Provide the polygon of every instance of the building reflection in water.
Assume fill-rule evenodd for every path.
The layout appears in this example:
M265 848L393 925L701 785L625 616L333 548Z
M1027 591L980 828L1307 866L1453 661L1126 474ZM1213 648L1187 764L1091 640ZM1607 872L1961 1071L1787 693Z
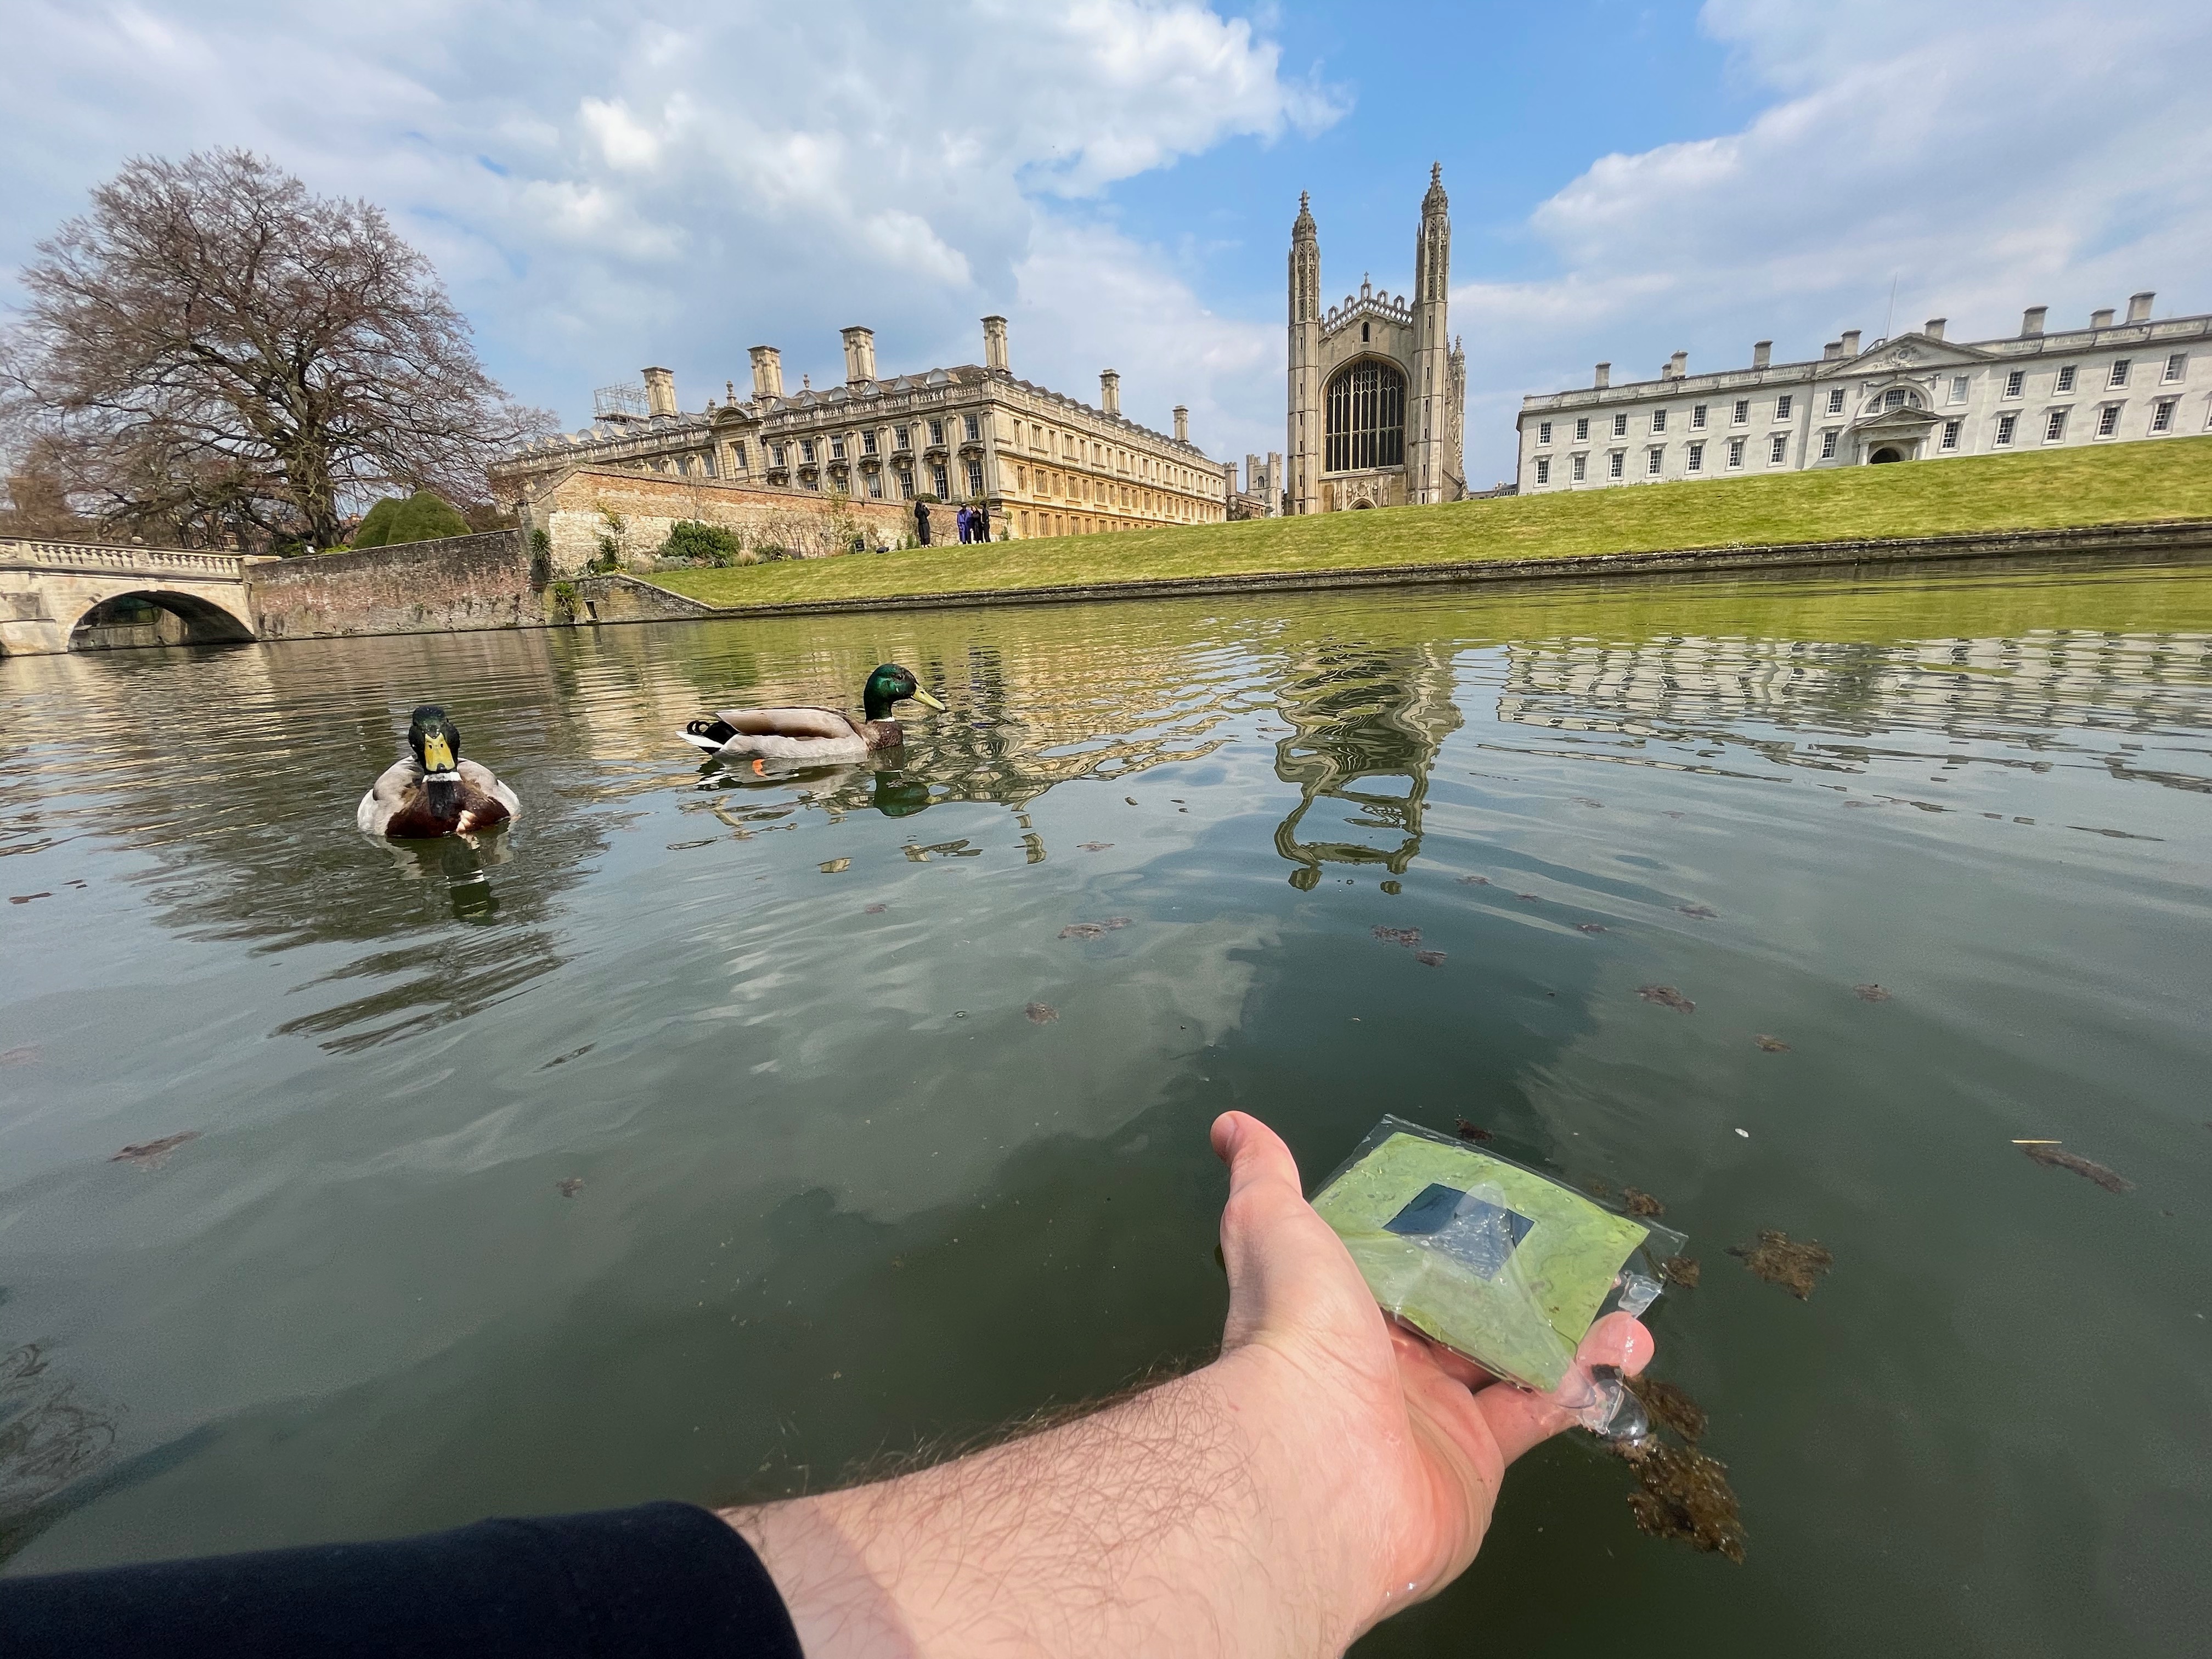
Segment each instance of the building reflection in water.
M1305 890L1319 884L1323 864L1381 865L1394 877L1403 875L1419 852L1430 771L1447 736L1463 723L1452 697L1455 684L1450 655L1444 647L1413 646L1381 651L1334 642L1314 647L1291 667L1279 686L1277 709L1294 730L1276 742L1277 776L1298 788L1301 799L1274 833L1277 852L1293 866L1291 884ZM1308 815L1323 801L1348 809L1337 821L1348 827L1380 831L1382 843L1309 836Z
M1583 640L1510 643L1496 709L1501 721L1577 738L1748 748L1773 765L1856 771L1917 732L1955 742L1996 736L2032 750L2039 758L1996 757L1997 763L2048 769L2061 754L2089 754L2118 777L2201 792L2203 781L2191 775L2146 768L2109 749L2112 733L2140 738L2194 728L2212 660L2204 635L2187 633L2036 629L2012 637L1827 641L1691 635L1613 645Z

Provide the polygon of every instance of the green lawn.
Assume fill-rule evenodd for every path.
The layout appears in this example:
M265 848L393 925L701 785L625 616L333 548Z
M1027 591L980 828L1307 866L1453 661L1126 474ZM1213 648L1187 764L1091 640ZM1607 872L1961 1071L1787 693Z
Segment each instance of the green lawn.
M734 605L1000 591L1081 583L1139 583L1169 579L1659 550L1711 546L1925 536L2212 518L2212 437L2197 436L2099 447L1594 490L1425 507L994 544L655 574L660 586L714 605Z

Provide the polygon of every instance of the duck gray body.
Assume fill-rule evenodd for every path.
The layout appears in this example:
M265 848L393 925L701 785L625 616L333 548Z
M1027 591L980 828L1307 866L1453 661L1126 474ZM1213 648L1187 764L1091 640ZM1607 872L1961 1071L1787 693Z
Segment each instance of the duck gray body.
M520 817L521 805L517 793L478 762L461 758L459 731L441 707L425 704L414 711L408 734L409 754L380 774L357 805L356 824L362 832L392 839L431 839L450 835L467 835Z
M918 685L909 671L888 664L878 666L864 686L863 701L867 718L858 721L839 710L811 707L725 709L708 719L693 720L680 735L688 743L720 758L820 764L844 763L863 759L872 753L902 746L904 730L890 712L894 703L913 698L940 711L945 706Z

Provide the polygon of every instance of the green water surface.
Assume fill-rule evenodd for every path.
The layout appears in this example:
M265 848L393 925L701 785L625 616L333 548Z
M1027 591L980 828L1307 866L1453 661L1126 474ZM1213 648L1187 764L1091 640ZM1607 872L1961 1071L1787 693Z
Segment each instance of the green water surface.
M1745 1565L1636 1531L1624 1467L1571 1436L1516 1467L1482 1559L1454 1590L1377 1631L1363 1655L2179 1655L2212 1641L2212 568L2048 564L1454 592L1317 595L319 642L0 661L0 1551L13 1572L433 1528L498 1513L779 1493L1207 1354L1225 1301L1212 1237L1224 1184L1205 1128L1230 1106L1276 1124L1317 1180L1383 1115L1488 1128L1498 1152L1571 1180L1656 1194L1704 1274L1654 1310L1658 1370L1700 1401L1744 1510ZM915 712L902 769L789 778L702 765L673 732L702 709L742 702L851 701L877 661L907 663L950 708ZM392 848L354 833L353 804L427 698L523 796L523 821L483 848ZM1834 1269L1802 1303L1724 1254L1771 1227L1827 1245ZM2013 1139L2051 1137L2137 1183L2124 1194L2024 1158ZM192 1130L155 1168L111 1154Z

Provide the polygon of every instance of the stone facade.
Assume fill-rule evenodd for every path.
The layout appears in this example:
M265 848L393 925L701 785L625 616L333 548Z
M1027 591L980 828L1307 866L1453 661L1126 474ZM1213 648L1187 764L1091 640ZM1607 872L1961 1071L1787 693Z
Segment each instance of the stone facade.
M532 524L536 504L581 469L742 488L787 502L842 499L854 508L895 510L908 523L916 501L944 504L933 515L933 541L955 541L954 507L963 504L986 507L994 538L1077 535L1224 520L1229 494L1221 468L1188 441L1186 410L1176 408L1172 436L1140 426L1121 415L1118 374L1102 373L1099 404L1094 407L1012 375L1004 318L984 318L984 363L879 378L871 329L843 330L846 384L786 393L778 348L751 349L751 397L740 400L730 383L728 401L689 414L678 411L672 377L662 368L647 370L646 413L634 414L635 392L603 397L594 427L531 445L493 469L495 490Z
M264 640L448 631L545 625L545 573L534 566L527 536L519 530L306 556L254 565L246 577L257 634Z
M1526 398L1518 421L1518 490L1525 494L2148 440L2212 428L2212 315L2152 320L2153 293L2134 295L2124 323L2100 309L2085 329L2046 333L2045 307L2028 309L2018 336L1967 343L1947 341L1944 319L1931 319L1918 331L1862 349L1858 330L1827 343L1820 360L1773 364L1770 342L1757 342L1749 368L1692 376L1678 352L1651 381L1612 386L1609 364L1599 363L1591 387Z
M1304 514L1459 500L1465 493L1463 450L1466 357L1449 332L1449 209L1437 164L1424 200L1416 240L1413 294L1395 297L1364 280L1358 294L1323 309L1317 229L1305 194L1293 227L1290 254L1286 512Z
M227 643L251 640L254 632L245 580L252 570L277 562L264 557L179 550L0 538L0 656L64 653L70 650L181 643Z
M838 498L817 492L730 483L696 473L688 476L633 471L611 466L578 466L546 481L517 504L523 529L546 532L551 574L566 578L580 573L613 550L617 566L627 568L651 559L678 520L702 521L732 531L747 550L812 557L849 550L855 535L870 549L896 547L913 537L915 528L911 505ZM931 511L933 541L956 541L953 508L939 507Z

